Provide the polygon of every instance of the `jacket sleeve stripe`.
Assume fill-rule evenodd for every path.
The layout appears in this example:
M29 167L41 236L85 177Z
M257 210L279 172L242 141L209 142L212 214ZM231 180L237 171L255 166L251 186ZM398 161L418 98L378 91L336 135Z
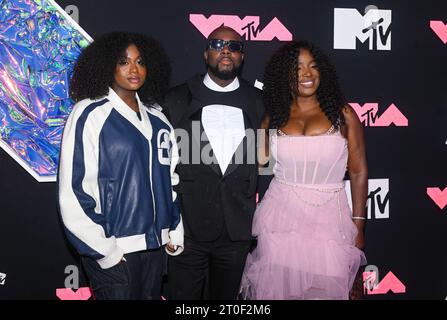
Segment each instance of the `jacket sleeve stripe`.
M176 245L180 248L173 254L175 255L179 254L183 251L184 243L183 239L184 235L183 223L180 211L180 205L178 199L177 194L174 190L174 186L178 185L179 181L179 177L175 170L176 167L180 160L178 146L176 141L176 137L174 129L170 126L171 130L170 132L171 154L171 163L170 170L171 178L172 194L173 202L172 211L173 209L172 216L173 222L170 229L169 235L172 244Z
M59 175L59 199L62 218L65 226L68 230L67 236L81 255L87 255L97 259L102 268L108 268L120 261L123 252L116 244L116 240L113 236L106 238L104 227L104 217L100 211L97 175L97 158L99 137L90 135L99 135L100 129L105 120L104 116L100 125L97 117L92 117L95 110L109 101L105 99L86 106L77 110L74 109L67 122L62 142ZM86 130L90 131L88 136Z

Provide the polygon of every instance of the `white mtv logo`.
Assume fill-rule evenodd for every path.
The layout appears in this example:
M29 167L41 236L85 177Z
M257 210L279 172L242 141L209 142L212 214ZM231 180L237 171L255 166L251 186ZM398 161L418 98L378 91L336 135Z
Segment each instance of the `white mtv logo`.
M389 218L389 179L369 179L368 182L367 214L368 219L374 218L377 219L385 219ZM348 196L348 203L352 211L352 205L351 192L350 181L346 180L345 186L346 192Z
M363 43L367 40L369 40L369 50L391 50L391 10L369 9L364 16L360 14L360 12L355 9L341 8L334 8L334 49L356 49L356 39Z

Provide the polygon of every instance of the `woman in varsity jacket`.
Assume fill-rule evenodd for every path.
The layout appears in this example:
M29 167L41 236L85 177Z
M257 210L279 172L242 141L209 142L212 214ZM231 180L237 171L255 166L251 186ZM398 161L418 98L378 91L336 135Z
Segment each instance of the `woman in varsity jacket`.
M183 225L173 186L179 182L174 170L179 158L174 131L158 104L169 85L170 68L167 56L157 41L144 35L116 32L101 36L84 50L76 63L71 81L70 94L76 104L67 120L63 135L58 180L60 210L67 237L81 256L81 260L96 299L160 299L162 278L165 267L166 252L177 256L183 249Z

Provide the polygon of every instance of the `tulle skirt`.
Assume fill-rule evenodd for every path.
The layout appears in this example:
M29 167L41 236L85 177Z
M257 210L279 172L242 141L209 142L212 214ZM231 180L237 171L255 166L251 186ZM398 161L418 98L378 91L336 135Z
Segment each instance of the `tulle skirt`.
M346 194L343 187L329 186L291 186L273 179L262 201L258 206L255 214L253 226L253 235L257 237L257 248L248 256L241 284L241 295L243 299L255 300L276 299L348 299L349 291L360 266L366 264L366 259L362 251L354 246L354 241L358 231L352 220Z

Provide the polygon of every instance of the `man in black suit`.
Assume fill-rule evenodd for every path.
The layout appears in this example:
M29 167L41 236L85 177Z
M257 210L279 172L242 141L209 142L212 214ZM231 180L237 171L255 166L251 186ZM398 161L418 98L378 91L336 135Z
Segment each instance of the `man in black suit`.
M260 125L264 111L260 91L238 76L244 56L242 39L238 33L229 27L219 27L210 34L204 56L207 67L207 74L193 77L185 83L172 89L166 98L164 108L178 134L181 160L177 168L180 180L177 190L179 196L185 231L184 253L168 259L168 299L236 299L246 258L253 239L251 233L252 220L256 205L256 193L258 170L256 158L256 130Z

